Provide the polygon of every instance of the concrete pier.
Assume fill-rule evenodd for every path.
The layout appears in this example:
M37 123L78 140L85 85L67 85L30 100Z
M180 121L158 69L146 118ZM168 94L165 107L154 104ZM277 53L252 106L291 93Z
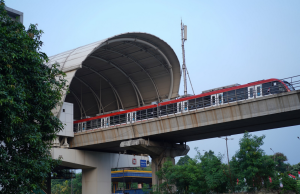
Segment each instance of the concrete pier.
M77 169L82 169L82 193L87 194L106 194L111 193L111 168L119 168L140 167L140 159L146 160L150 160L145 156L137 156L122 154L107 153L77 150L58 148L54 148L51 150L52 158L57 159L62 158L61 166ZM137 159L136 160L136 164L132 162L133 158Z

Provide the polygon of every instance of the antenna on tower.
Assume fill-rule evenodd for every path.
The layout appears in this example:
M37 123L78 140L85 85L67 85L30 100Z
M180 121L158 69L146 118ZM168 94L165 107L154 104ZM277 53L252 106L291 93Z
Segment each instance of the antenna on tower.
M182 23L182 19L181 22L181 33L182 49L183 62L182 67L183 72L184 86L184 96L187 96L187 85L186 74L187 70L185 60L185 54L184 43L187 39L187 26Z

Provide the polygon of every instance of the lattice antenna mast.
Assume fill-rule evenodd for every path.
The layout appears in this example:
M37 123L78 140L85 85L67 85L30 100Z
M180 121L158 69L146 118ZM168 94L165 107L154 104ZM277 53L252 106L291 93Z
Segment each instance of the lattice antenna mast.
M187 85L186 74L187 70L185 60L185 54L184 43L187 39L187 26L182 23L182 19L181 22L181 33L182 49L183 62L182 67L183 72L184 86L184 95L187 96Z

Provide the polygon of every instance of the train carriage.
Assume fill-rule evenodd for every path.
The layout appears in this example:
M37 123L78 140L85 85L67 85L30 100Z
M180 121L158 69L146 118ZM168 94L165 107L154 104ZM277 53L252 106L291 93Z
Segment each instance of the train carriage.
M105 113L101 115L74 121L74 133L81 132L88 130L101 129L121 125L125 125L137 122L142 122L142 121L175 114L180 114L189 111L193 111L209 107L217 106L228 103L247 100L284 92L288 92L294 90L293 86L289 82L277 79L269 79L254 82L243 85L236 84L203 91L202 94L190 96L153 104L137 108L110 113Z

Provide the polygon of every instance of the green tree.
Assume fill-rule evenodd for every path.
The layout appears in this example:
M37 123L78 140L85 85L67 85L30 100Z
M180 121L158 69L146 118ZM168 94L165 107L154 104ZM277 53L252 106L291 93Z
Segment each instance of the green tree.
M76 178L72 180L72 186L73 194L81 194L82 192L82 173L77 173L76 176Z
M175 180L173 180L174 176L173 174L175 171L174 167L175 168L176 168L170 160L169 160L165 162L160 170L156 172L158 179L162 181L162 183L158 185L154 185L154 186L156 193L169 194L170 194L174 193L173 188L174 190L174 186Z
M48 66L43 64L48 61L47 55L40 50L43 43L40 39L43 31L37 29L37 25L30 25L27 31L21 23L11 20L8 16L4 8L4 1L0 0L0 127L1 131L0 136L0 185L3 187L0 193L28 193L32 190L44 187L46 178L59 161L52 159L50 153L51 141L55 138L55 134L64 128L59 119L54 116L51 110L55 108L59 102L62 96L61 92L66 86L66 81L64 78L64 73L59 70L56 65Z
M175 187L176 189L176 193L207 193L212 192L214 193L227 192L228 178L224 174L223 170L225 165L221 163L222 157L221 155L215 156L211 150L203 155L202 156L196 147L197 155L193 160L191 158L187 163L180 165L175 165L174 167L171 161L166 162L163 166L157 173L158 177L162 182L159 186L159 192L164 193L175 193Z
M186 156L180 158L176 165L181 165L188 164L188 161L191 159L188 155L184 155Z
M239 142L240 148L233 157L230 163L231 168L235 175L239 180L246 180L245 182L247 186L247 191L252 191L256 189L259 190L264 186L262 183L267 183L269 176L274 176L274 169L275 165L273 160L269 157L265 155L264 151L260 148L263 144L264 135L259 137L257 136L253 136L247 132L245 132L243 138L241 138Z
M279 173L283 173L287 171L288 169L286 168L290 165L283 163L288 160L286 156L282 153L278 152L274 154L276 155L275 156L276 168L275 166L276 171L281 172Z
M204 156L200 156L202 170L205 177L205 182L207 186L207 192L214 192L218 193L225 192L228 184L228 180L223 171L224 167L224 165L222 165L222 155L215 156L213 151L209 150L209 152L205 152Z
M82 173L77 173L75 178L71 180L61 179L52 179L51 184L51 193L54 194L59 194L68 193L68 191L71 191L71 185L72 187L72 193L75 194L81 194L82 192ZM61 191L64 190L64 192Z
M298 173L299 171L300 173L300 163L297 164L293 165L292 165L290 170L291 174L292 174L297 177L299 176Z

